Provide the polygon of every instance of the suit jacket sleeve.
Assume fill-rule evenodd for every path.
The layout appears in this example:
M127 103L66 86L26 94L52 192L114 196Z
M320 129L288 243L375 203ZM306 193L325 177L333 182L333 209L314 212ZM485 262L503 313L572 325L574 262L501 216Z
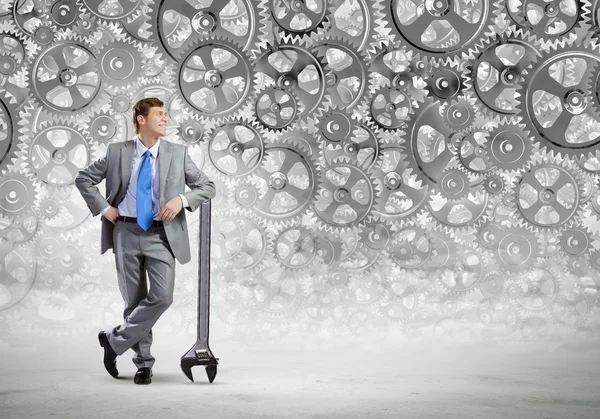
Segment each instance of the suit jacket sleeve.
M184 160L185 182L191 190L183 194L187 200L189 205L186 209L191 212L198 208L202 203L215 197L216 193L216 189L214 184L195 164L189 155L186 147L184 151Z
M109 156L112 147L109 145L106 156L96 161L79 171L75 179L75 184L89 208L94 216L98 215L102 210L110 205L106 199L102 195L99 190L95 185L99 184L106 176L108 164Z

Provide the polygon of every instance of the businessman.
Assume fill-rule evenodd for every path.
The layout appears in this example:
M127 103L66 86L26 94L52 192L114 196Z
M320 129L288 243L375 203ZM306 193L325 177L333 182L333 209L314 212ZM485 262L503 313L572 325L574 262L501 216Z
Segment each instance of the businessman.
M166 136L167 116L163 102L156 98L145 98L136 103L133 109L133 120L137 136L132 140L109 145L105 156L79 172L75 183L93 215L102 214L101 253L112 247L115 257L118 285L125 304L123 323L111 329L99 332L98 338L104 350L104 366L112 377L119 377L115 358L131 348L135 353L133 361L138 369L134 377L135 384L150 384L155 358L151 355L152 327L172 302L175 276L175 258L183 265L191 260L185 210L194 211L205 201L215 197L215 186L192 161L185 146L172 143L160 138ZM96 185L105 179L106 192L103 197ZM191 189L186 193L185 184Z

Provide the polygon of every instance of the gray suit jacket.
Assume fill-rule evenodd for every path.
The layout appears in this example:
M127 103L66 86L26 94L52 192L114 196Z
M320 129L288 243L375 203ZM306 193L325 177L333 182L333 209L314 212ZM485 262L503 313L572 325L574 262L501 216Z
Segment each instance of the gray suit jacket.
M109 205L117 207L125 196L131 175L133 158L135 150L135 141L130 140L125 142L109 144L106 156L91 164L77 174L75 183L93 215L97 215ZM215 196L215 187L213 182L208 179L204 173L197 168L188 154L186 146L175 144L161 139L159 149L159 158L160 204L161 208L172 198L182 193L187 199L189 204L188 211L195 211L202 202L211 199ZM186 220L185 211L180 211L172 221L164 223L167 239L176 258L181 264L188 263L191 259L188 230ZM105 253L109 248L113 248L113 233L114 225L102 216L101 254ZM96 186L104 179L106 179L106 186L105 197L103 197ZM185 184L190 187L191 191L185 192Z

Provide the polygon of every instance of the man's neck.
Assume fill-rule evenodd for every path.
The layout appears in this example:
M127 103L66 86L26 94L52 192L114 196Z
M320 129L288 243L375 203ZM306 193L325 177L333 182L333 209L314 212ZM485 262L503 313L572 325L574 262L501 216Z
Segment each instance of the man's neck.
M160 137L141 133L138 135L140 140L144 146L148 149L152 148L158 141Z

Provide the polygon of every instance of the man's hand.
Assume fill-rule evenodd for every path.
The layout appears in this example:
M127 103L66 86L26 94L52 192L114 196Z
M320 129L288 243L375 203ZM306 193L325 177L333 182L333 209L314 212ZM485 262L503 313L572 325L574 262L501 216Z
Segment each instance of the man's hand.
M108 219L111 223L116 224L117 220L117 218L120 214L118 209L112 206L104 213L104 218Z
M165 221L172 221L175 217L183 208L183 203L181 197L177 196L167 202L163 208L161 208L159 215L159 219Z

